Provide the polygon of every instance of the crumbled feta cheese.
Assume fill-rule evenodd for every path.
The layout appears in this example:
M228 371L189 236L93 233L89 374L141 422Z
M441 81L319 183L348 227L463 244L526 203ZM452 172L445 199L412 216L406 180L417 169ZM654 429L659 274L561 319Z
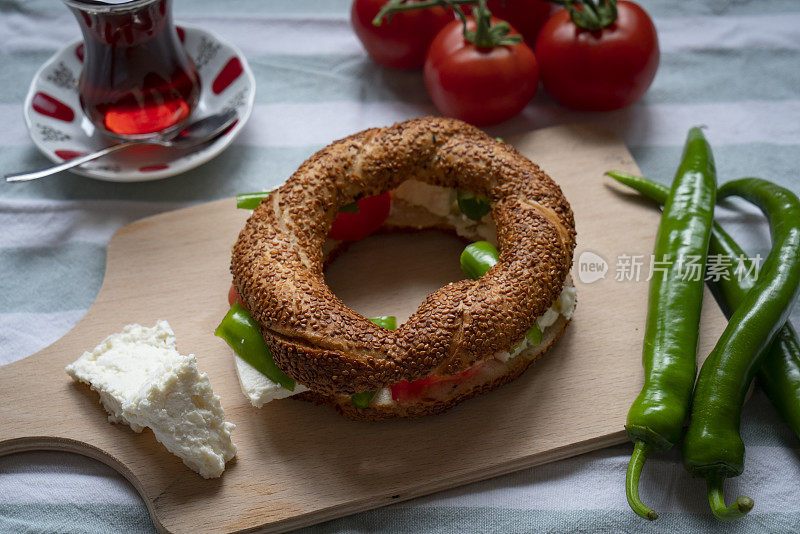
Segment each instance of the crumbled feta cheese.
M456 190L449 188L430 184L416 180L407 180L394 190L394 196L410 204L421 207L436 216L446 219L446 223L452 227L458 235L471 239L482 239L496 244L496 231L493 219L488 214L478 221L470 219L461 212L457 203Z
M392 399L391 390L389 387L379 389L373 400L373 405L377 406L390 405L395 401Z
M174 333L166 321L159 320L154 327L149 328L134 324L126 326L122 332L110 335L91 352L85 352L78 360L66 367L66 371L74 380L84 382L99 393L101 403L108 412L110 422L129 424L135 432L141 432L145 426L150 428L159 442L182 459L185 464L205 478L215 478L221 475L227 462L237 453L230 437L235 425L224 420L225 416L218 396L214 394L207 374L198 372L195 355L183 356L177 351Z
M567 320L571 319L574 313L577 299L577 289L573 286L565 286L562 291L560 298L560 312Z
M574 286L566 285L555 302L542 316L537 319L537 323L544 337L547 328L553 325L558 318L559 314L564 316L567 320L571 319L573 315L577 297L577 291ZM506 351L495 353L494 358L504 363L535 346L531 344L530 340L526 335L520 343L513 347L511 351Z
M555 323L560 313L551 307L540 317L536 320L538 325L542 330L550 326Z

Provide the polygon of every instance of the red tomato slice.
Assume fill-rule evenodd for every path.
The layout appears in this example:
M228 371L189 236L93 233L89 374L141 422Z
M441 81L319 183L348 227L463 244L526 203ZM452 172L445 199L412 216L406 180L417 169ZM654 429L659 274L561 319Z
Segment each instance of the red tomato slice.
M235 286L231 285L231 286L228 293L228 303L231 307L234 303L238 302L243 305L236 289Z
M431 376L422 378L412 381L401 381L391 386L392 399L397 402L411 402L425 397L432 386L444 383L449 383L455 385L463 382L478 372L483 365L483 361L461 373L449 376Z
M390 194L387 192L382 194L358 200L359 211L354 213L339 213L332 225L328 235L332 239L344 241L356 241L368 236L380 227L389 215L391 204Z

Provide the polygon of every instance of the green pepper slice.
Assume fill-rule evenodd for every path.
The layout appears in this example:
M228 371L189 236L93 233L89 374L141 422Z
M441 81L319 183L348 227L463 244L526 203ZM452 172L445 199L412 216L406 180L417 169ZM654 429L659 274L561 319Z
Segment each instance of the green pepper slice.
M389 330L396 330L397 326L396 316L378 316L367 319L377 325Z
M234 351L238 355L268 378L290 391L294 391L296 383L292 378L283 373L274 361L273 357L261 334L260 329L247 310L237 302L232 305L230 309L214 332L215 335L223 339Z
M236 207L240 209L246 209L253 210L257 208L261 201L270 195L271 191L267 191L263 192L259 192L247 193L236 195Z
M493 265L497 263L499 256L497 249L490 243L486 241L478 241L467 246L462 253L460 257L460 262L462 270L469 279L477 280L487 272Z
M351 400L352 404L358 408L367 408L370 404L374 398L377 393L377 390L370 391L366 391L359 393L351 395Z
M357 200L347 204L341 207L339 210L340 213L358 213L360 210L360 208Z
M542 343L543 338L543 334L541 330L538 325L539 324L534 324L528 331L526 334L526 338L532 346L538 345L538 344Z
M464 215L470 219L478 221L486 215L491 209L490 201L487 197L467 191L457 190L457 201L459 208Z
M375 389L370 391L366 391L351 395L351 403L358 408L365 408L369 406L377 393ZM376 316L368 319L377 325L390 330L395 330L397 327L396 316Z
M490 268L496 264L499 259L499 253L495 247L490 243L486 241L478 241L467 246L462 253L460 259L462 271L471 279L476 280L485 274ZM526 333L526 337L532 345L536 345L542 342L543 336L542 332L538 325L534 324Z

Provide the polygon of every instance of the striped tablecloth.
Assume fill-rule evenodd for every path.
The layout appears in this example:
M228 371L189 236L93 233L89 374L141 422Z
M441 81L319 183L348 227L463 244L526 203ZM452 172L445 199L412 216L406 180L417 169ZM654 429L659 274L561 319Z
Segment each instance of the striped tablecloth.
M106 244L114 231L135 219L187 205L279 185L313 150L355 131L433 112L419 74L387 71L369 62L349 26L349 0L231 0L175 0L176 19L211 28L240 47L248 57L258 82L255 113L237 142L217 159L183 176L150 183L118 184L96 181L67 174L30 183L0 184L0 365L25 357L58 339L80 319L95 298L103 277ZM656 22L663 51L656 81L643 101L629 109L606 114L581 114L564 110L541 92L522 115L490 131L495 135L508 135L533 128L576 121L597 121L623 136L645 174L666 182L674 174L687 128L703 123L715 152L721 181L745 175L766 176L796 191L800 188L800 2L796 0L709 0L705 2L641 1ZM702 482L688 478L675 451L651 458L640 485L646 500L662 514L658 521L649 525L628 510L622 487L630 446L624 445L323 524L308 531L323 532L671 532L800 532L800 464L797 438L784 426L762 392L757 391L744 410L742 428L748 456L745 474L726 485L729 499L742 490L755 499L756 507L746 519L725 526L710 518ZM150 532L155 530L143 504L130 485L102 464L66 453L32 452L0 458L0 532ZM29 142L20 109L35 70L62 45L80 35L68 9L53 0L0 0L0 168L5 171L40 168L48 163ZM740 206L719 212L720 219L752 253L768 253L769 233L755 210Z

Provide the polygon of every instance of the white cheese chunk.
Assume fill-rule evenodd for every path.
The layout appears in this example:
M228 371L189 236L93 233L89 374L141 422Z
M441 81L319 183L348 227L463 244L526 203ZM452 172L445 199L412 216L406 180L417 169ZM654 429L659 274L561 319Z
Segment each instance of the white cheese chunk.
M254 367L237 355L235 355L236 367L241 388L243 392L253 406L260 408L266 403L274 400L288 397L309 390L301 384L296 384L294 390L289 390L265 376Z
M443 218L447 224L453 228L459 236L474 240L481 239L497 244L495 223L489 214L485 215L481 220L477 221L470 219L460 212L457 202L456 189L433 185L413 179L404 182L394 190L395 197L415 206L423 208L433 215Z
M453 212L456 201L456 195L454 189L447 188L430 184L416 180L406 180L397 187L394 191L395 195L409 203L423 207L435 215L442 217L447 217Z
M567 320L572 319L576 305L577 297L577 289L573 286L565 286L562 291L559 302L560 306L560 312Z
M184 356L177 351L174 333L166 321L160 320L151 328L134 324L126 326L122 332L110 335L91 352L86 352L76 361L66 367L66 371L74 380L87 383L99 393L101 403L109 413L109 421L128 424L135 432L141 432L145 426L150 428L156 437L168 450L182 459L185 464L205 478L215 478L221 475L227 462L236 454L236 447L231 440L231 432L236 426L224 420L225 415L218 396L214 394L206 373L199 373L194 355Z
M547 329L555 323L558 318L559 314L564 316L568 321L572 318L576 304L577 298L577 291L575 287L570 285L565 285L555 302L542 316L537 319L537 324L545 338ZM505 363L531 348L536 347L526 335L519 344L513 347L510 352L505 351L496 353L494 357L501 362Z

